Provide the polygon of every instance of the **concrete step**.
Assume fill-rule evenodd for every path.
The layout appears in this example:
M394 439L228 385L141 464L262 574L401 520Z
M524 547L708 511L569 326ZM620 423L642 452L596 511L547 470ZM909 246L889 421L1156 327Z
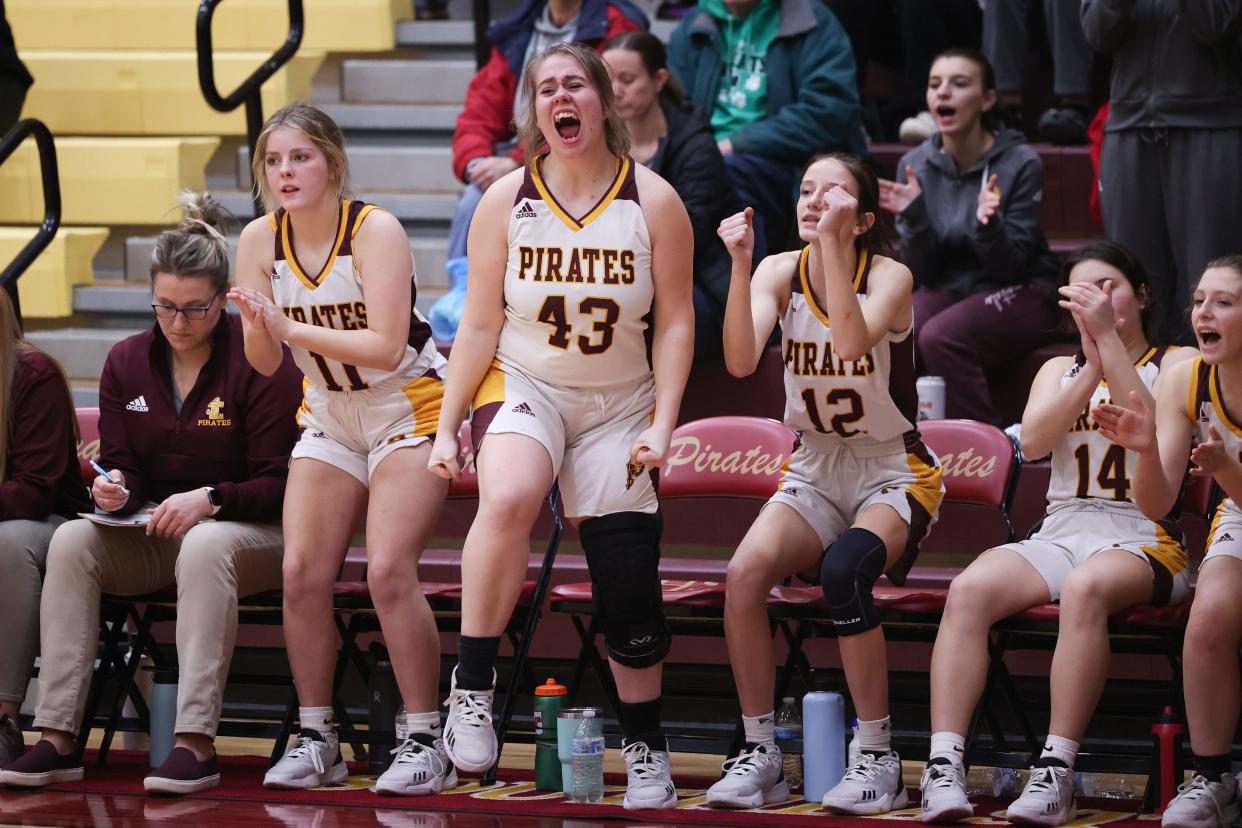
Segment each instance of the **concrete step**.
M448 223L452 216L459 193L446 193L424 194L363 191L355 194L355 197L374 203L392 213L403 223L432 224L447 234ZM220 190L213 193L222 205L244 220L254 212L249 192L240 190Z
M396 26L396 42L398 46L436 49L447 48L456 48L473 49L474 39L474 24L472 20L449 20L445 21L399 21Z
M447 136L454 131L457 118L463 109L460 101L454 104L361 104L357 103L325 104L320 107L335 120L349 139L360 136L397 134L403 136L416 136L440 133L444 146L448 145Z
M411 236L410 240L420 287L448 286L445 265L447 254L447 240L444 235L431 236ZM156 238L152 236L131 236L125 242L125 281L121 284L140 287L145 293L149 293L150 279L150 262ZM236 249L237 238L233 236L230 240L231 260ZM78 307L75 294L75 308L80 311L95 312L85 307ZM102 284L100 274L96 272L96 284ZM109 289L115 289L117 283L106 285ZM84 301L103 301L94 299L84 299Z
M25 336L33 343L50 354L60 362L70 380L97 383L108 353L116 343L142 330L147 326L135 326L127 328L70 328L28 331Z
M354 188L366 191L458 192L462 186L452 172L452 152L448 146L428 147L393 144L372 145L355 143L347 146L350 174ZM248 190L252 185L249 148L244 146L237 150L238 187Z
M121 281L106 281L97 279L94 284L75 286L73 298L73 308L76 313L102 314L114 317L141 317L143 321L149 321L152 315L150 290L148 286Z
M474 61L464 59L450 60L389 60L355 59L344 61L342 69L342 101L349 103L394 103L461 104L465 97L467 87L475 72Z
M99 391L97 382L84 381L75 381L70 383L74 406L78 408L85 407L98 407L99 403Z

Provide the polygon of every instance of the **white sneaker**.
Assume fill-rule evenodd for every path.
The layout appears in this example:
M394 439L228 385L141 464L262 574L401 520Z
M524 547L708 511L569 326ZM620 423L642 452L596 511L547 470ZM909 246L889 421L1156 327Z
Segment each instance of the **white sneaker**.
M1236 779L1230 774L1221 775L1220 781L1213 781L1197 772L1189 781L1179 786L1177 794L1168 805L1162 817L1163 828L1226 828L1239 819L1238 786Z
M716 807L753 808L766 804L782 802L789 798L790 787L783 777L782 754L777 746L770 744L759 744L750 751L743 750L739 755L725 761L722 767L726 774L707 790L706 804Z
M900 758L892 751L877 758L865 750L851 767L847 769L842 781L825 794L822 801L822 807L838 813L858 815L875 815L906 807L909 802L908 793L903 784Z
M426 745L410 737L391 752L396 755L391 765L376 781L375 790L381 794L402 795L412 796L434 794L457 785L456 769L445 753L443 739L436 739L433 746Z
M446 754L458 769L473 773L481 773L490 769L495 762L498 754L498 744L491 716L495 685L495 674L492 688L487 690L459 690L456 685L456 667L452 674L450 695L444 705L450 708L443 730L443 743Z
M1020 797L1008 806L1006 819L1012 823L1029 825L1058 826L1076 819L1074 772L1068 768L1053 766L1049 767L1032 767L1029 778Z
M899 128L899 140L903 143L909 145L917 145L928 139L938 131L935 120L929 111L924 110L912 117L904 119Z
M338 746L328 743L319 732L309 729L302 729L293 745L275 765L266 772L263 782L265 788L284 790L303 790L342 782L348 777L348 771Z
M973 808L968 798L965 787L965 767L957 762L938 762L925 765L920 785L921 791L921 818L923 822L930 823L954 821L973 817Z
M623 746L622 754L627 770L627 790L622 805L628 810L651 808L670 808L676 806L677 794L672 781L667 751L652 751L645 742L637 741Z

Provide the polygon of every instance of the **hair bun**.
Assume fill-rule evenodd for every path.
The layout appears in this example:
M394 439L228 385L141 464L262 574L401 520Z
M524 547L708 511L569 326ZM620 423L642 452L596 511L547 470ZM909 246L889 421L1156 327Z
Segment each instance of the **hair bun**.
M201 192L187 189L178 193L177 204L184 208L184 217L178 226L179 230L208 236L226 244L229 231L236 223L236 218L213 196L207 192Z

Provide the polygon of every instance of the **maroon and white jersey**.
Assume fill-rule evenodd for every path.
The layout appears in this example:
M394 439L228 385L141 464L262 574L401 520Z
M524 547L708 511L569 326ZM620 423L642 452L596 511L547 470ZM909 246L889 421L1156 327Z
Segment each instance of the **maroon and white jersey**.
M898 334L888 333L872 350L854 362L841 359L833 350L833 332L828 314L819 306L811 289L811 279L823 276L808 274L809 246L802 251L792 282L792 293L781 322L786 398L785 423L796 431L818 433L847 442L885 442L903 436L916 441L917 400L912 325ZM865 305L872 257L868 251L860 251L853 285L860 305Z
M511 213L508 234L508 258L504 284L505 318L497 349L497 360L503 365L550 384L565 387L604 387L639 380L652 374L647 337L654 294L651 266L651 240L638 196L633 163L629 158L618 159L614 181L598 204L580 218L572 217L558 202L541 177L542 156L528 164Z

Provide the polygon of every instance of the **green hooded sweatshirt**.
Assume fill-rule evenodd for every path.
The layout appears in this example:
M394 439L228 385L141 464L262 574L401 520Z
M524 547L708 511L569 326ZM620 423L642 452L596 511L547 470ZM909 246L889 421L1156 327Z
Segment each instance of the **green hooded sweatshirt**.
M767 117L767 79L765 70L768 50L779 30L781 8L779 0L762 0L746 17L737 17L730 12L722 0L701 0L699 7L719 21L720 37L720 51L723 61L716 101L711 114L711 125L718 141L727 138L743 127Z

